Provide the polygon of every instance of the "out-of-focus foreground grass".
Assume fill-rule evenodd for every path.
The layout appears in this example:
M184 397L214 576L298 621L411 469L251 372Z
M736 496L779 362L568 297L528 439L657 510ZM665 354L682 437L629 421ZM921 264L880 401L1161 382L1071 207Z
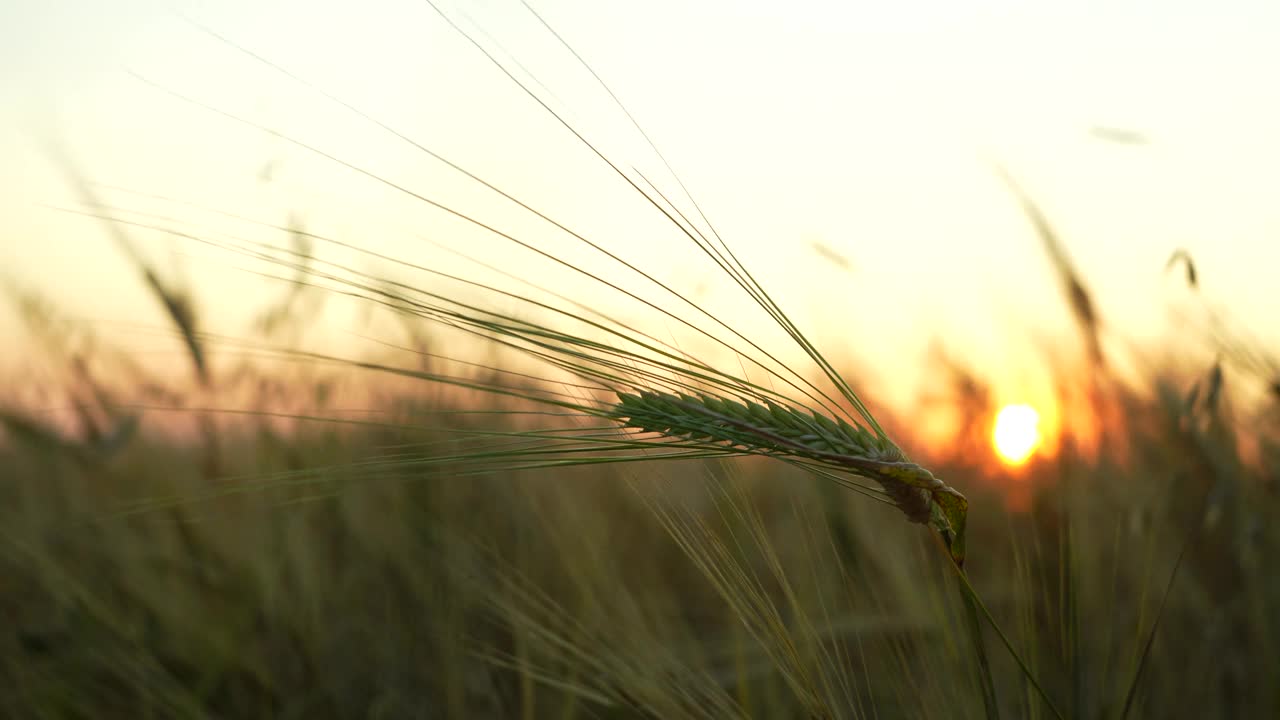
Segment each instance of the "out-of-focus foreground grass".
M371 390L347 368L286 373L246 364L209 388L179 392L131 366L125 349L90 341L35 302L24 305L60 372L61 419L13 403L5 411L0 457L0 712L7 717L574 717L705 716L796 717L812 711L796 687L818 687L833 716L883 718L981 716L981 696L950 574L923 531L818 479L769 461L622 464L465 474L419 461L466 451L455 429L509 429L525 421L501 404L414 384ZM1103 450L1084 454L1066 444L1054 459L1035 462L1016 479L1031 499L1024 509L1006 510L1006 486L967 451L932 458L929 466L971 497L974 582L1057 703L1069 717L1117 717L1138 674L1130 717L1268 717L1280 712L1280 541L1275 402L1247 410L1225 402L1231 382L1260 381L1230 364L1193 379L1153 373L1144 389L1111 384L1095 398L1106 407ZM1044 717L1046 712L1004 652L993 652L997 690L1009 717ZM368 411L356 416L337 407L340 387L363 389ZM230 396L250 398L239 415L202 409ZM979 397L982 387L956 373L962 396ZM969 421L986 417L979 401Z

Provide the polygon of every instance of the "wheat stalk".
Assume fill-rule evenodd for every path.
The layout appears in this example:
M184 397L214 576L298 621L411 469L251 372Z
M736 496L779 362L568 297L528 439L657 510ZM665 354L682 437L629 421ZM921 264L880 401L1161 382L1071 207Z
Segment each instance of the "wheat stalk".
M470 290L481 290L494 298L524 303L527 310L552 313L581 330L548 325L461 300L444 292L394 283L316 259L289 261L248 240L235 250L305 275L312 283L508 347L557 371L588 380L577 396L552 388L564 381L548 375L544 384L514 384L512 372L488 366L497 379L479 379L295 352L287 354L348 364L526 400L608 420L642 434L611 435L594 427L578 434L540 431L487 434L536 442L529 445L418 459L412 464L433 465L462 461L509 468L637 460L652 457L643 450L659 443L686 451L661 457L769 456L791 462L848 485L847 473L879 483L882 494L912 522L929 525L940 534L957 565L963 565L967 502L963 495L905 457L844 379L737 258L680 184L705 231L644 175L613 161L487 49L436 7L441 16L532 99L672 223L800 347L835 391L834 396L720 319L633 264L456 163L250 51L214 34L223 42L320 94L484 187L689 306L745 344L745 348L645 298L478 219L347 160L255 122L157 85L168 95L284 141L534 253L649 308L736 353L745 366L741 374L723 371L591 307L576 311L425 267L395 261ZM787 396L753 383L746 371L747 363L788 387ZM206 238L149 223L112 219L116 222L206 242ZM305 233L306 237L384 259L391 259L319 234ZM564 298L552 291L522 279L543 297ZM839 416L840 406L851 407L852 424ZM795 408L780 401L798 398L805 407ZM615 403L599 400L600 393L618 398Z
M237 252L305 274L306 282L482 339L494 347L511 349L552 371L542 376L435 355L481 373L455 374L434 369L414 370L291 350L290 356L343 363L516 399L569 415L577 425L529 431L452 429L470 439L486 439L493 444L456 452L400 455L360 466L372 475L419 466L447 467L451 475L609 462L758 455L794 464L895 506L911 522L929 526L942 541L958 573L971 616L989 718L998 714L977 615L983 614L1056 716L1052 704L969 584L964 572L967 499L913 461L895 445L845 380L735 256L657 150L653 149L688 201L669 197L636 167L615 162L565 118L548 100L431 2L440 16L638 195L649 210L656 210L742 292L803 352L820 373L801 373L706 309L623 257L420 143L247 50L236 48L308 87L535 218L562 238L572 239L661 297L679 304L675 309L554 255L538 245L324 149L172 91L168 94L281 140L518 248L560 269L593 280L604 289L736 354L742 373L726 372L684 351L675 337L669 343L601 312L598 305L575 302L528 280L528 270L515 279L536 291L531 296L383 256L377 256L431 275L435 282L425 288L398 284L318 260L313 263L289 260L256 243L231 238ZM547 323L498 310L497 301L555 318ZM377 254L308 232L306 237L364 253ZM850 474L877 482L879 490L849 482ZM604 427L584 427L583 417L608 421ZM280 474L265 481L295 481L301 478ZM767 387L753 381L761 370L767 375ZM478 292L490 301L465 301Z

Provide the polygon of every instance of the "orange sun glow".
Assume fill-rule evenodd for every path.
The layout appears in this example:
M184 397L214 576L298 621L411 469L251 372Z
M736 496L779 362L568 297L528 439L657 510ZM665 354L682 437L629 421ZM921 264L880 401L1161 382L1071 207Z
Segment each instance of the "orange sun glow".
M992 437L993 445L1000 459L1010 465L1017 466L1027 461L1039 446L1042 438L1039 428L1040 417L1038 412L1027 404L1014 404L1003 407L997 415Z

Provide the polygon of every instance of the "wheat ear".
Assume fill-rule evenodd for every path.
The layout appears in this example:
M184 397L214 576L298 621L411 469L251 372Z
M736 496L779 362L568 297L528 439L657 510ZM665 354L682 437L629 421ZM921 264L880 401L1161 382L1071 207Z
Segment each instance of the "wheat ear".
M833 419L815 411L804 412L766 399L764 403L699 394L641 391L637 393L618 392L618 401L606 414L626 427L672 439L721 444L744 453L798 459L867 477L879 483L889 497L911 522L932 525L942 536L958 565L964 562L964 530L968 504L963 495L932 475L927 469L908 461L900 449L886 438L837 417Z

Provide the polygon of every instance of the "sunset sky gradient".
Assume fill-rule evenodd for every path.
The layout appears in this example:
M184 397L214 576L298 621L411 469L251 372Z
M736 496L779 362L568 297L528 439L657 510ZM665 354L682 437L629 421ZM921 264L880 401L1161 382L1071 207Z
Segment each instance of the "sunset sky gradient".
M1270 342L1280 341L1275 278L1280 261L1280 42L1280 6L1273 2L703 2L628 3L539 0L533 5L606 78L672 163L712 221L763 283L834 358L866 371L876 397L907 407L929 382L926 360L936 342L991 383L1005 402L1051 403L1053 362L1069 364L1083 353L1056 279L1032 228L992 168L1006 166L1049 214L1093 294L1117 357L1144 343L1174 349L1195 343L1169 311L1189 304L1185 283L1163 269L1174 248L1187 248L1196 260L1206 295ZM507 248L333 163L170 94L168 90L272 128L535 239L589 267L595 261L334 103L208 35L201 25L272 61L661 273L727 318L756 327L742 297L692 256L695 252L422 2L391 0L346 5L285 0L208 2L17 0L0 8L0 233L6 274L109 329L159 362L176 350L138 329L165 327L163 316L98 223L57 209L82 206L49 151L60 147L113 205L172 216L210 233L246 231L222 216L113 189L157 194L274 223L300 217L305 226L398 257L446 268L456 261L430 243L459 247L493 264L533 271ZM443 4L452 17L519 60L591 138L672 189L676 187L606 97L518 1ZM277 287L243 271L247 263L217 248L145 234L138 238L150 258L190 281L209 330L236 335ZM593 286L547 275L542 280L591 303ZM359 327L358 314L334 317L336 337ZM19 338L17 321L5 315L0 331ZM21 367L10 344L4 367Z

